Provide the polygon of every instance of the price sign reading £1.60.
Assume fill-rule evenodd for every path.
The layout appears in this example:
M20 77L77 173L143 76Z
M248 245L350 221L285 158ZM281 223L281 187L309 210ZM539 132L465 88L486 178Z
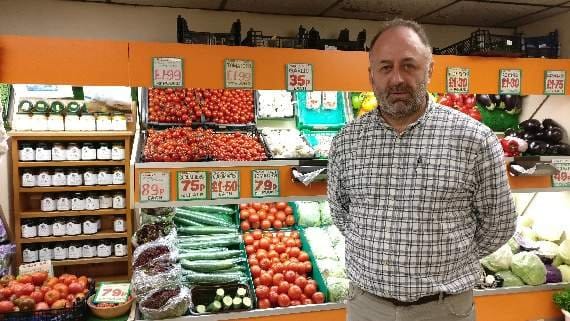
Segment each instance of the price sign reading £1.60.
M286 85L288 91L313 91L313 75L312 64L300 63L298 64L286 64Z
M94 299L94 303L123 303L127 301L130 293L130 283L102 283L96 293Z
M225 84L225 88L253 88L254 65L253 61L249 60L240 60L226 59L225 62L224 74Z
M272 170L266 169L264 170L252 170L252 193L254 198L271 197L280 196L279 183L279 170Z
M545 80L544 95L565 95L565 80L566 72L562 70L546 70L545 73Z
M521 74L522 74L520 69L501 69L499 73L499 94L508 94L519 95L521 92Z
M183 88L184 86L183 59L177 58L155 57L153 60L153 87L162 88L170 87L174 87Z
M211 199L236 199L240 197L240 175L239 171L211 171Z
M207 199L207 172L196 171L198 172L177 172L177 200L182 201L203 200Z
M552 176L552 187L570 187L570 160L564 159L552 159L552 165L560 171Z
M170 173L166 172L141 172L139 178L140 200L141 202L156 201L160 201L165 202L170 201Z
M468 68L452 67L447 67L447 74L446 83L447 93L469 93L470 74L470 70Z

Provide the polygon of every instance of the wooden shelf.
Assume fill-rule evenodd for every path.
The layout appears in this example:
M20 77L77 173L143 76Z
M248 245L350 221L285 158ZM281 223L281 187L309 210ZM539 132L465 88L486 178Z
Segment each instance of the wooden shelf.
M125 166L125 160L119 161L99 160L101 161L58 161L36 162L18 162L16 166L20 168L37 167L75 167L98 166Z
M131 136L135 133L129 131L95 131L93 132L87 131L26 131L11 131L9 134L10 137L33 137L52 138L83 138L87 137L96 138L109 138ZM122 139L117 138L118 141Z
M20 238L20 243L42 243L51 242L70 241L91 240L108 239L121 238L125 238L128 236L126 232L114 232L111 230L104 230L94 234L83 234L71 236L56 236L44 237L24 238Z
M96 185L92 186L72 186L50 187L30 187L28 188L24 187L20 187L18 192L25 193L40 193L61 192L70 192L93 191L97 191L120 190L124 190L126 187L126 185L107 185L103 186Z
M80 265L85 264L96 264L118 262L127 262L129 257L125 256L121 257L109 256L111 257L93 258L78 259L64 260L59 261L55 260L51 260L54 267L59 266Z
M21 212L20 215L21 218L32 218L55 217L83 216L91 216L114 215L127 214L127 209L99 209L101 210L85 211L54 211L50 212L36 211L29 211Z
M130 283L131 279L127 276L129 275L112 275L110 276L96 277L94 278L96 283L98 284L102 282L121 282Z

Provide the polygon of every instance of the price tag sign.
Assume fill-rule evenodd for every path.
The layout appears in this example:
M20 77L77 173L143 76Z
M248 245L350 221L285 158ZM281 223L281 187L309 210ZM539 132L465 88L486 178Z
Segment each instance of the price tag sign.
M127 301L129 297L130 293L130 283L102 283L99 288L96 292L94 299L94 303L123 303Z
M521 91L521 87L522 71L519 69L501 69L499 72L499 94L505 94L520 95Z
M211 187L210 186L211 193L211 199L236 199L240 197L240 175L239 171L212 171L211 174L211 181L210 179Z
M253 88L254 65L253 61L249 60L242 60L226 59L225 62L224 70L225 88Z
M165 202L170 201L170 172L144 172L139 175L140 189L140 202L156 201L160 201Z
M183 62L182 58L153 57L153 62L152 70L153 74L153 87L161 88L184 87L184 83Z
M545 80L544 95L565 95L565 80L566 72L561 70L546 70L545 73Z
M195 171L191 172L177 172L177 200L182 201L203 200L207 199L207 172L203 171Z
M33 263L25 264L20 265L18 271L19 269L19 275L30 274L34 272L47 272L48 276L52 277L54 276L53 271L53 266L51 260L46 260L48 261L42 261Z
M447 67L446 89L447 87L446 93L469 93L470 74L470 70L468 68L454 67Z
M286 86L288 91L313 91L313 73L312 64L300 63L299 64L295 63L296 64L286 64Z
M552 165L560 171L552 176L552 187L570 187L570 159L552 159Z
M279 170L272 170L267 169L263 170L252 170L252 195L256 198L271 197L280 196L279 181Z

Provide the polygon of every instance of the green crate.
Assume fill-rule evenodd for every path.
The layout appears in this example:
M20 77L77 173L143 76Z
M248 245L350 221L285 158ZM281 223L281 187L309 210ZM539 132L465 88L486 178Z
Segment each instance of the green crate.
M325 298L325 302L329 301L328 287L327 289L326 283L318 267L316 259L313 254L310 245L305 236L305 232L303 226L298 229L299 232L302 246L302 250L306 252L309 256L312 267L312 275L313 279L317 282L318 287L318 291L322 292Z
M309 144L311 148L316 149L316 148L318 144L318 136L333 136L337 135L339 131L316 131L305 129L303 131L302 129L302 134L305 139ZM328 159L328 155L324 155L316 153L316 158L323 159Z
M342 128L347 123L347 116L345 110L346 109L343 92L337 92L337 108L333 110L328 110L321 107L315 110L306 108L306 92L300 91L295 93L295 99L297 102L297 114L296 121L298 129L327 130L333 130Z

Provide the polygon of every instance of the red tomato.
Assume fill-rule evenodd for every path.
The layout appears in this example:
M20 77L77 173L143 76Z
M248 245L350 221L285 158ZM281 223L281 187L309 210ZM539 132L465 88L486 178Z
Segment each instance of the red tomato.
M301 305L301 302L298 300L291 300L291 301L290 305L292 306L296 306Z
M290 238L290 239L287 240L285 244L287 246L285 247L291 248L296 246L296 244L295 240Z
M299 255L297 256L299 257L297 257L300 262L305 262L310 260L308 259L310 259L308 254L304 251L300 251Z
M283 226L282 221L278 219L275 219L273 223L273 227L276 229L281 229Z
M278 288L278 292L281 294L282 293L287 293L289 289L290 286L288 282L287 281L283 281L279 284Z
M253 203L252 206L256 211L260 210L262 205L260 204L262 203Z
M253 248L254 247L256 251L260 248L259 247L260 240L254 240L253 244Z
M286 206L284 210L284 212L288 215L293 214L293 210L291 206Z
M48 277L48 273L46 272L35 272L31 274L33 284L39 286L43 284L44 282Z
M299 287L304 290L307 284L307 280L304 276L301 276L297 277L294 283Z
M317 304L324 303L324 294L321 292L315 292L312 296L311 298L313 302L315 302Z
M16 280L20 283L24 284L28 283L32 283L33 281L33 279L31 275L26 274L24 275L20 275L16 277Z
M51 289L47 286L41 286L40 289L41 293L45 295L46 292L50 290Z
M270 300L268 298L265 298L258 300L258 308L261 309L267 309L272 307Z
M60 292L56 290L49 290L44 296L44 302L51 306L55 301L59 300L59 299L61 296Z
M257 213L259 217L259 220L262 221L266 219L267 217L267 213L265 211L261 210L260 209Z
M293 226L295 223L295 219L293 215L288 215L285 220L285 225L288 226Z
M59 291L61 295L61 297L65 297L69 294L69 290L67 285L65 284L59 283L54 286L53 289Z
M252 245L254 241L254 240L253 236L249 235L245 236L244 237L244 243L247 245Z
M296 239L295 242L295 246L299 248L303 247L302 246L301 240L300 239Z
M281 262L284 262L289 260L289 255L286 253L282 253L281 252L280 257Z
M260 279L261 278L258 277L254 278L253 282L255 287L259 286L260 284Z
M56 301L51 305L51 309L60 309L65 308L67 304L67 300L63 299L60 299Z
M48 304L44 302L37 302L35 306L35 311L48 310L50 308Z
M278 305L281 307L286 307L290 306L291 302L289 297L287 295L283 293L284 294L280 294L278 298Z
M246 209L242 209L240 212L240 220L247 220L250 214L248 210Z
M305 299L302 301L304 305L314 304L313 303L313 301L312 300L307 298L308 299Z
M253 235L254 240L260 240L262 237L262 231L257 229L252 232L252 237Z
M285 253L286 249L285 245L281 243L277 244L276 243L275 250L276 252L280 254Z
M270 243L269 239L265 238L263 238L259 240L259 247L262 249L269 250Z
M251 273L254 278L259 277L261 274L261 268L259 266L255 265L253 266L251 266L250 269Z
M249 204L239 204L239 209L242 210L247 209L249 206Z
M294 264L296 264L296 269L297 273L301 275L305 275L306 273L305 265L306 264L299 262Z
M44 298L44 294L40 291L35 291L31 293L30 296L36 303L42 302Z
M283 210L287 207L287 203L283 202L280 202L276 203L276 208L279 210Z
M285 280L284 277L285 276L281 273L277 273L277 271L273 276L273 284L274 286L278 286L281 282Z
M296 285L291 285L289 288L288 292L288 296L293 300L299 300L301 297L302 291L300 287Z
M266 219L262 220L260 227L265 230L270 229L272 224L270 220Z
M254 253L255 251L255 247L252 245L246 245L245 249L247 254L249 255Z
M286 215L285 212L281 211L278 211L275 215L275 219L277 220L284 221L286 219Z
M310 283L309 283L305 286L304 291L304 293L307 297L312 298L312 295L316 293L316 289L317 289L315 285Z
M69 293L74 294L81 293L84 289L84 287L78 282L73 282L69 285L68 290L69 288Z
M260 299L264 299L269 297L269 287L265 285L261 284L262 285L257 286L255 290L256 294L256 296Z
M300 239L300 236L298 231L291 231L290 235L289 236L290 238L295 239Z
M261 273L260 278L260 283L261 285L270 286L272 285L272 277L267 273Z
M288 254L289 254L289 257L296 257L294 258L298 257L300 253L300 249L297 247L291 247L291 248Z
M5 287L0 289L0 300L9 300L13 293L12 289Z
M250 223L255 223L260 221L259 215L257 214L254 214L250 215L248 219Z
M279 294L275 291L271 291L269 294L269 299L272 305L274 306L278 304L278 302Z
M12 288L13 294L19 297L23 295L25 295L24 289L24 285L19 283L17 283L12 286Z
M306 273L310 273L312 269L312 265L310 261L305 261L307 262L304 262L305 267L305 271Z
M285 278L286 281L290 283L294 283L297 277L297 274L293 271L289 270L284 274Z
M10 301L6 300L2 301L0 301L0 313L6 313L13 312L14 308L14 304Z
M267 258L264 258L259 261L261 269L266 270L270 269L271 267L271 260Z
M281 263L276 263L272 265L272 270L276 273L282 273L284 268L283 264Z
M249 266L259 265L258 260L255 258L249 258L248 261Z
M241 221L240 227L242 231L246 231L250 229L251 227L248 221L243 221L242 223Z

